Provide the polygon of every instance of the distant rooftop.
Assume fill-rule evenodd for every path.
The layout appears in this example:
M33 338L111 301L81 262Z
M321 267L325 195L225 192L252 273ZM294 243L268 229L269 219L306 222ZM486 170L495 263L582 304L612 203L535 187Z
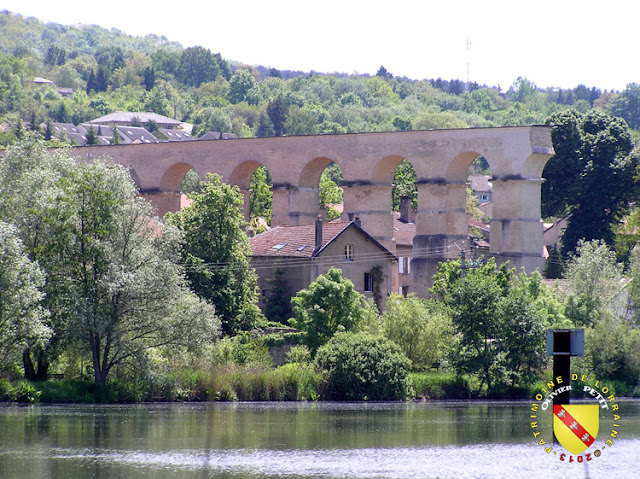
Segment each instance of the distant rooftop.
M177 127L181 122L177 120L170 118L151 112L126 112L118 111L108 115L92 120L88 123L98 124L117 123L131 123L136 120L143 124L152 121L159 125L173 125Z

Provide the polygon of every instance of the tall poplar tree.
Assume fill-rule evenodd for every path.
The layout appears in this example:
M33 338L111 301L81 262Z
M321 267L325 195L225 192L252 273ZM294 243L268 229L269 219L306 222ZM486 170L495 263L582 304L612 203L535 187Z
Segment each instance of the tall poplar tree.
M242 215L243 205L243 197L237 186L231 186L222 182L218 174L208 174L200 192L195 192L190 195L192 202L190 206L169 217L169 221L184 231L183 260L187 269L187 276L192 290L198 295L215 305L217 314L221 317L223 332L232 335L244 329L250 329L256 320L262 316L257 304L257 275L249 264L250 250L248 238L244 230L246 226Z

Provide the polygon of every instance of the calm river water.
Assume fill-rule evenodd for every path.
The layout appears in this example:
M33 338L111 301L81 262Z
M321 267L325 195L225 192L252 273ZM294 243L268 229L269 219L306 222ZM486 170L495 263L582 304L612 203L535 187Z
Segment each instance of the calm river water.
M0 478L79 478L186 478L457 478L614 478L619 479L640 478L640 401L620 401L620 434L613 444L588 463L569 463L560 461L559 454L546 453L533 437L529 416L530 402L343 403L235 403L115 405L0 406ZM596 443L603 446L604 438L610 431L603 426ZM550 437L550 428L543 429L543 437Z

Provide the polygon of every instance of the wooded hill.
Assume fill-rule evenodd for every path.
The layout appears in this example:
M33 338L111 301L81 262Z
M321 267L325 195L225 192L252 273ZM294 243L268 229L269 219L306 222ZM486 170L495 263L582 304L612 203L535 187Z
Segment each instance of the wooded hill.
M13 142L18 122L39 125L50 121L79 124L115 111L151 111L193 124L196 137L209 130L233 133L240 137L388 131L418 129L454 128L541 124L553 113L570 108L583 112L593 108L624 118L632 129L640 129L640 85L631 84L622 92L603 91L595 87L579 85L572 89L541 89L525 78L519 78L505 91L498 86L467 85L459 80L396 78L381 65L376 76L286 71L260 66L251 66L225 60L222 53L215 53L203 47L183 48L179 43L157 35L134 37L115 29L107 30L98 26L68 26L40 21L3 11L0 15L0 123L7 122L6 132L0 135L0 144ZM55 85L44 86L34 84L35 76L51 80ZM61 96L59 89L73 89L70 97Z

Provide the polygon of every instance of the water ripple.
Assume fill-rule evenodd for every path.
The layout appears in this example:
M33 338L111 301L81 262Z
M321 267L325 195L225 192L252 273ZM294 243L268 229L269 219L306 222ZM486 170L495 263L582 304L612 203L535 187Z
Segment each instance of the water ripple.
M587 465L562 463L557 456L546 455L540 447L533 445L479 445L459 447L331 449L301 450L239 449L193 449L156 452L129 450L66 449L60 448L50 450L48 457L65 460L98 462L128 468L173 471L209 471L214 478L217 474L240 475L247 477L261 477L401 479L435 478L444 479L495 479L537 476L541 474L547 479L557 479L614 477L629 478L640 477L636 462L640 456L640 439L621 440Z

